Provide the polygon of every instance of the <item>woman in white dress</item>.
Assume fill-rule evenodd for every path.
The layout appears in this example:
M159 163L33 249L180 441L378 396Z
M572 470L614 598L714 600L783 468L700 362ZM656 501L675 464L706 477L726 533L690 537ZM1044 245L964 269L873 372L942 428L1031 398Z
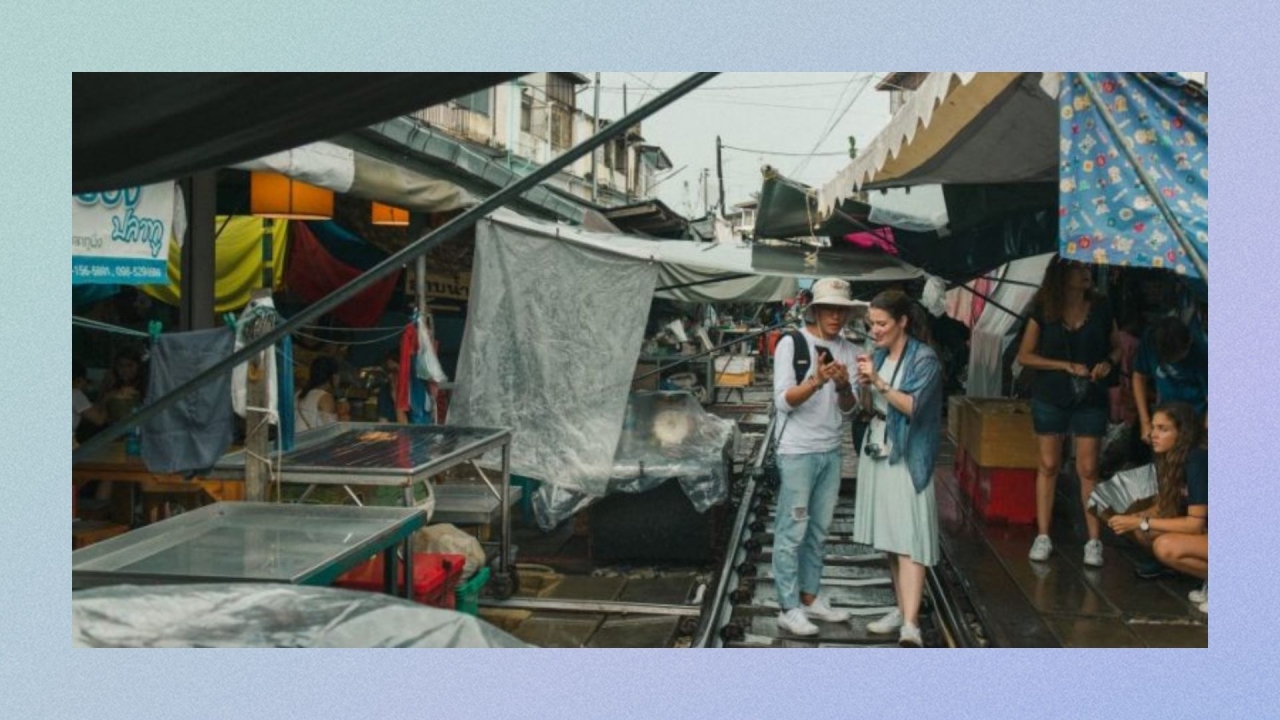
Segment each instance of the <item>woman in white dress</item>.
M891 578L897 599L897 607L886 616L867 625L871 633L889 633L899 629L899 643L904 647L922 647L918 618L927 567L936 564L939 554L937 510L932 475L941 433L941 365L929 343L922 308L901 291L886 291L872 300L868 318L876 350L858 358L857 372L863 395L871 395L874 417L868 429L858 467L853 541L871 546L888 555Z

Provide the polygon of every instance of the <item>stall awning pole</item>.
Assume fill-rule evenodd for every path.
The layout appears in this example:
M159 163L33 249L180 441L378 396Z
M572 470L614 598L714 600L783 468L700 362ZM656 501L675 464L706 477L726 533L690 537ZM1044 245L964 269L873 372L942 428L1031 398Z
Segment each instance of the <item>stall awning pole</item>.
M131 418L108 427L73 452L73 462L88 457L122 435L131 427L152 418L190 393L253 357L260 351L323 315L440 244L454 237L483 217L546 180L596 148L613 139L694 89L714 78L719 73L695 73L660 95L549 162L530 174L492 195L476 206L415 241L320 300L161 398L152 400Z

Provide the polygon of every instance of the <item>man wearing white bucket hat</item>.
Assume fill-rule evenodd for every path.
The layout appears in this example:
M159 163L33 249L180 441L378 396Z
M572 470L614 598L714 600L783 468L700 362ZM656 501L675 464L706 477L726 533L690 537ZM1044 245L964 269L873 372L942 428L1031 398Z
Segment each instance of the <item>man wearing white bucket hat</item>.
M777 440L778 466L781 478L775 522L773 565L780 609L779 628L794 635L816 635L820 630L810 619L841 623L849 619L849 612L835 609L819 594L824 544L833 518L841 479L841 453L843 418L856 407L855 389L850 379L850 368L856 366L856 347L840 335L857 303L850 298L850 283L839 278L824 278L813 285L813 297L804 330L786 334L776 345L774 368L774 399L780 418ZM795 364L797 342L805 342L810 360L807 370Z

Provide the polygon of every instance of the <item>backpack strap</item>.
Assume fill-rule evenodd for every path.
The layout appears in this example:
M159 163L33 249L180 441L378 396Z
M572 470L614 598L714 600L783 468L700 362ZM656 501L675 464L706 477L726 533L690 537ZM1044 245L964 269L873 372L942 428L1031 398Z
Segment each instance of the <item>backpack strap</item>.
M799 330L790 330L785 334L792 339L793 347L793 367L796 381L798 385L809 373L811 366L810 350L807 342Z

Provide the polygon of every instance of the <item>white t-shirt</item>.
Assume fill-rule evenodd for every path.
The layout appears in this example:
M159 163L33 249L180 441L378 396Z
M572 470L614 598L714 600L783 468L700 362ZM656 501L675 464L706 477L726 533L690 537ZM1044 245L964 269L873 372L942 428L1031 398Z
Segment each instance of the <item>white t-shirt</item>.
M73 434L77 430L83 413L92 407L92 403L80 389L73 388Z
M800 454L832 451L841 448L844 416L840 409L834 382L829 382L798 407L791 407L785 400L785 393L805 378L796 379L793 365L794 349L789 336L785 336L776 344L774 360L774 401L780 415L775 432L781 433L777 453L782 454ZM814 346L821 345L831 351L833 359L847 365L852 380L856 372L857 347L845 339L821 340L805 329L800 332L809 345L809 353L811 360L810 375L817 371L818 353Z

